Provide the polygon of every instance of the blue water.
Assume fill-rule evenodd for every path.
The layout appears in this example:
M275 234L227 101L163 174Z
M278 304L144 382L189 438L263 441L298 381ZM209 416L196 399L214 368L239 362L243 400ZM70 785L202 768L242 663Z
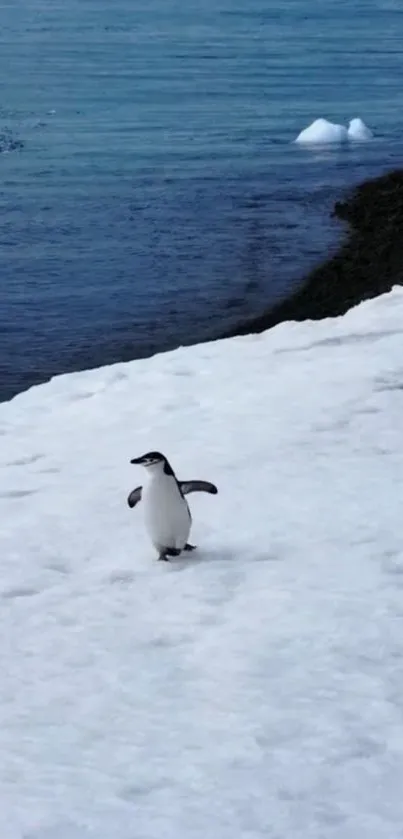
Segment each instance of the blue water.
M243 318L257 314L293 289L307 270L336 246L341 231L328 216L333 202L348 185L402 163L403 109L402 60L403 4L397 0L164 0L0 0L0 399L54 374L146 355L167 348L215 336ZM342 123L360 115L377 135L370 145L324 152L297 148L291 140L318 115Z

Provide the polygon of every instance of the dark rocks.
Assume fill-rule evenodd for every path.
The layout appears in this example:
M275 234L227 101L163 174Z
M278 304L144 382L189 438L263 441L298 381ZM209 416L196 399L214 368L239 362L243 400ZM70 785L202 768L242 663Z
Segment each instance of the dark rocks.
M348 224L350 229L347 240L335 255L312 271L298 291L287 299L257 318L240 324L223 337L261 332L283 321L315 320L344 314L348 309L362 301L389 291L394 284L403 284L403 170L398 170L364 183L357 187L345 201L336 203L333 212L335 216Z

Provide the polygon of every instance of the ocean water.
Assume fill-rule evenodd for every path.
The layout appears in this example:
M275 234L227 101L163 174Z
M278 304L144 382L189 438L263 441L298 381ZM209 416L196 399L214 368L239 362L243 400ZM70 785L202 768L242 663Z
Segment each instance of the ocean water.
M395 0L147 0L0 0L0 399L58 373L144 356L179 345L215 337L239 320L260 313L302 281L305 273L337 245L341 229L328 217L333 201L350 185L401 163L403 151L403 86L401 80L401 38L403 30L403 3ZM376 134L368 145L319 151L299 148L292 142L301 129L320 116L342 123L360 115Z

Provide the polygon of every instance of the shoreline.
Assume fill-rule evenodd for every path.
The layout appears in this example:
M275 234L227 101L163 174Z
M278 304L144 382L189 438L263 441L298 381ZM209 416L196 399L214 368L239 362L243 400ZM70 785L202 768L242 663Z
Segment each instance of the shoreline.
M345 314L349 309L363 301L387 292L395 285L403 284L403 169L396 169L388 173L363 182L348 192L346 198L335 203L332 215L347 224L347 232L335 254L320 264L309 273L296 292L261 315L239 324L217 337L226 338L262 332L286 321L320 320Z
M395 285L403 284L403 169L394 169L385 174L363 181L354 187L347 187L344 191L345 197L336 201L330 211L330 217L341 221L339 241L332 253L301 278L294 292L257 316L238 320L235 324L224 331L216 329L205 337L197 339L196 343L205 343L238 336L261 333L281 323L293 321L320 320L345 314L349 309L363 301L387 292ZM48 371L48 375L34 375L29 370L26 386L0 397L0 403L9 401L19 394L56 376L148 357L176 349L180 346L191 346L195 341L186 341L140 356L121 351L112 359L107 359L102 363L67 364L65 370Z

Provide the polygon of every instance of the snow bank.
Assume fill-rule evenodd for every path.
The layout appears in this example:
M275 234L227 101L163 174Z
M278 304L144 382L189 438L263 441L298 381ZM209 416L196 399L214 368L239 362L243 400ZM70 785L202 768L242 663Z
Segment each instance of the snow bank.
M403 501L402 368L403 292L400 288L335 320L280 326L264 334L196 346L149 359L57 378L0 406L0 616L0 833L2 839L135 839L266 839L269 834L288 839L389 839L400 835L403 820L402 649ZM140 506L131 512L125 498L139 478L128 459L153 447L166 452L181 477L202 477L218 483L219 496L190 496L197 553L168 563L157 563L142 526Z
M321 118L316 120L299 134L295 141L296 143L304 145L326 145L346 143L348 140L361 141L367 141L373 136L372 133L361 119L357 118L350 121L348 129L342 125L330 122Z

